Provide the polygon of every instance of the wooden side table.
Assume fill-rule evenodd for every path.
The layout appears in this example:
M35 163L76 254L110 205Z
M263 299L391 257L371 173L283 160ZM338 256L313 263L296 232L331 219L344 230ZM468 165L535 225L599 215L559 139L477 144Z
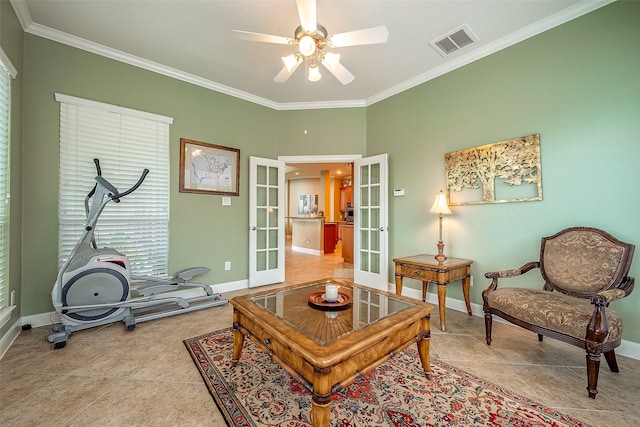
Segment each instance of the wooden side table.
M426 301L427 286L429 282L437 283L439 312L441 330L446 331L446 316L445 312L446 288L449 283L462 280L462 288L468 314L472 315L469 292L470 286L470 266L474 261L464 259L450 258L446 259L442 264L439 264L434 255L423 254L419 255L393 259L395 266L395 272L396 294L401 296L404 277L421 280L423 284L422 295L422 300Z

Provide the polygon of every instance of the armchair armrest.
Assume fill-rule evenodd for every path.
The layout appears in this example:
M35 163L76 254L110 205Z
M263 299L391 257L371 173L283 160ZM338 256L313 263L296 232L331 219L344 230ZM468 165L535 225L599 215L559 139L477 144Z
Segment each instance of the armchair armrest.
M624 298L630 294L633 290L634 286L634 277L626 277L624 281L620 285L620 287L599 292L595 295L591 297L591 303L597 305L607 305L611 302Z
M533 262L529 262L520 267L515 269L499 271L495 272L488 272L484 274L486 278L492 279L491 283L482 293L484 304L485 313L488 307L488 295L497 288L498 284L498 278L504 278L515 277L523 274L535 268L540 268L540 261L535 261Z
M506 278L518 276L523 274L535 268L540 268L540 262L536 261L527 263L520 267L515 269L499 271L495 272L489 272L485 273L485 277L488 278L493 279L493 281L497 282L498 278Z

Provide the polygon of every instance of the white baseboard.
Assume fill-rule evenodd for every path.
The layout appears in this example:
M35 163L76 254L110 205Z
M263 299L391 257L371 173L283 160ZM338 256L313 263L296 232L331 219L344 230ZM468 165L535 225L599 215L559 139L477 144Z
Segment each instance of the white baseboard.
M636 343L631 341L622 340L621 345L615 349L615 354L635 359L640 360L640 343ZM467 313L465 302L462 300L446 298L446 305L447 309L452 309ZM420 299L422 298L422 292L423 291L411 288L403 287L403 295L411 298ZM471 305L473 315L479 317L484 317L484 313L482 305L473 303ZM437 294L427 293L427 302L434 304L438 304ZM510 323L496 316L493 316L494 321L510 324ZM395 284L390 283L389 288L390 292L395 292Z
M249 284L248 280L241 280L237 281L211 285L215 292L223 293L225 292L229 292L242 289L249 289Z
M319 256L323 253L319 250L300 247L293 245L292 246L292 251L294 251L307 254Z
M0 359L2 359L6 352L10 347L19 335L21 331L22 324L20 319L18 319L4 335L0 339Z

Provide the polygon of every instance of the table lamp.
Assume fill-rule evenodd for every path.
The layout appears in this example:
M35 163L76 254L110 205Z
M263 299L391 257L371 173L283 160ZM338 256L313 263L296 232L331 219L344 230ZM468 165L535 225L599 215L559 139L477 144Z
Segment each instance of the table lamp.
M443 214L452 214L448 206L445 194L444 194L442 190L437 194L433 205L429 211L431 213L435 213L439 214L439 240L437 245L438 249L438 255L435 256L435 259L441 264L448 258L443 254L444 244L442 240L442 222Z

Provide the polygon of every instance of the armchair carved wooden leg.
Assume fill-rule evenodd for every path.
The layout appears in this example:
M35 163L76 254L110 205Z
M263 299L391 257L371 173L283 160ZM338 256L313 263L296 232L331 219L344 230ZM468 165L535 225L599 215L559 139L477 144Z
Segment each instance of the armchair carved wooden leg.
M492 340L491 334L492 332L492 315L489 313L485 313L485 321L486 341L488 345L490 345Z
M615 354L614 350L609 350L611 351L604 352L605 360L606 360L610 370L612 372L618 373L619 371Z
M587 364L588 386L587 388L589 397L595 399L598 392L597 389L598 378L600 361L600 354L591 353L587 350L586 360Z

